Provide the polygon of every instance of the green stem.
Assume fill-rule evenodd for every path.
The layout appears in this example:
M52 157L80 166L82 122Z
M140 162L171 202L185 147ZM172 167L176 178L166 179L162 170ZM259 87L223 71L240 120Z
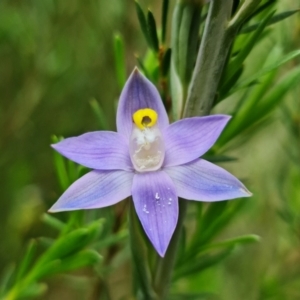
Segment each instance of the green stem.
M229 27L234 27L238 29L245 21L251 14L259 4L262 1L260 0L246 0L241 7L236 13L229 23Z
M213 104L224 65L231 45L234 38L233 32L229 31L227 26L230 19L232 7L232 0L212 0L209 9L202 40L198 54L196 63L188 93L187 101L185 107L185 116L199 116L208 114Z
M164 258L159 257L158 260L156 272L154 278L154 288L157 294L157 300L165 300L169 289L170 282L175 261L177 251L182 230L187 207L187 201L183 199L179 199L179 213L178 222L170 243L167 251Z
M130 245L131 243L132 258L134 266L134 274L136 287L143 295L143 299L152 300L157 300L156 294L153 289L153 285L149 263L149 252L152 248L147 241L143 230L137 217L132 199L130 199L129 219Z
M232 7L232 0L213 0L210 7L202 43L198 53L196 67L194 71L188 96L186 109L184 113L184 117L190 117L196 115L205 115L209 113L216 91L220 77L231 43L232 39L227 43L228 36L226 31ZM179 199L179 215L178 222L176 227L166 254L164 258L159 258L154 276L154 288L159 300L166 299L168 291L174 264L185 217L187 208L187 202L183 199ZM204 91L206 96L203 98L200 107L198 99L199 91ZM199 109L203 103L205 109ZM213 91L210 90L214 84ZM224 45L226 45L224 53ZM208 79L204 77L208 75Z
M240 25L245 19L250 11L255 7L254 3L260 3L258 0L246 1L236 15L234 22L230 21L233 0L212 0L210 5L203 36L199 51L198 50L196 65L192 77L188 92L186 104L184 113L184 117L191 117L197 115L205 115L209 114L214 101L221 76L228 54L236 33ZM158 257L155 270L152 279L149 264L149 255L147 251L147 243L132 204L130 211L130 227L133 258L135 263L137 278L143 293L144 299L162 300L166 299L168 292L179 243L187 208L187 201L179 198L179 216L177 225L174 232L166 254L164 258ZM177 31L180 27L182 19L182 2L179 1L174 14L173 24L176 28L172 31L172 46L173 55L172 63L173 67L178 65L178 51L179 43Z
M172 24L172 29L171 40L172 46L171 69L171 87L172 103L173 115L175 120L182 117L183 109L187 95L189 83L191 78L197 55L198 44L201 19L201 10L203 5L201 1L178 1L174 9Z

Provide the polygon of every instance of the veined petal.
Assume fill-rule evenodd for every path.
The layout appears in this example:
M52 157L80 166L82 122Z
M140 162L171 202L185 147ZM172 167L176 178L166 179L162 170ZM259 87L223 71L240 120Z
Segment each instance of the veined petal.
M103 170L111 170L115 169L132 170L132 164L130 159L128 141L121 135L115 132L105 131L97 131L95 132L91 132L75 137L67 138L56 144L53 144L52 147L61 154L69 159L89 168Z
M172 179L176 187L178 196L189 200L208 201L217 201L244 197L248 197L252 195L238 179L225 170L213 164L202 159L199 159L188 164L164 169L164 170Z
M168 175L162 171L155 172L152 172L136 174L133 179L132 194L135 207L137 213L143 227L148 237L159 254L163 257L166 251L177 223L178 215L178 200L174 184Z
M115 171L91 171L73 183L50 209L49 212L71 211L72 210L86 209L101 208L115 204L131 195L131 187L134 174L126 171L119 170Z
M125 85L121 94L118 107L117 114L117 131L125 136L129 139L132 130L133 122L132 116L137 110L146 108L150 108L156 111L158 115L157 123L160 129L162 129L168 126L169 122L167 114L159 94L155 86L145 77L136 69L135 69L130 76Z
M216 141L230 118L230 116L224 115L211 115L213 116L200 117L196 117L183 119L172 124L163 130L163 134L166 148L164 167L184 164L192 161L198 158L210 149Z

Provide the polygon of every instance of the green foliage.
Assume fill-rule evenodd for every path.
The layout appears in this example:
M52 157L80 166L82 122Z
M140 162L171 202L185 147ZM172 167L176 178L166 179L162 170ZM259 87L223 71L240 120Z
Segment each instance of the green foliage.
M300 163L299 90L295 90L300 80L299 51L279 44L274 33L277 27L297 13L298 9L280 10L276 0L262 1L234 1L234 10L228 9L232 1L182 1L176 1L174 11L168 0L161 2L161 24L157 23L156 10L148 10L146 15L139 2L135 2L136 20L145 39L143 54L136 55L138 67L159 89L166 109L173 119L206 113L213 109L233 116L217 143L203 158L215 163L235 163L240 166L238 151L242 144L251 141L250 136L262 132L263 125L271 119L280 105L287 138L282 147L286 158L275 163L280 165L280 176L275 180L272 173L249 205L246 200L227 201L207 204L190 202L184 224L186 205L181 202L179 221L165 259L158 257L144 233L131 203L129 210L129 223L126 218L127 204L101 210L71 212L55 216L43 212L41 220L46 227L34 232L16 265L5 270L0 285L0 300L46 298L49 278L66 273L73 280L80 269L89 267L88 281L95 282L95 297L103 299L129 299L131 293L138 299L219 299L218 294L226 293L227 277L234 278L244 284L234 284L239 292L227 299L240 299L250 291L242 291L243 286L256 291L256 299L298 299L299 265L295 244L299 242L300 214L299 197ZM88 1L83 5L78 2L32 1L34 5L3 2L0 6L0 51L3 67L1 92L8 101L0 107L0 125L4 129L0 136L0 147L11 135L19 139L35 123L44 125L45 117L49 115L60 125L44 131L43 147L48 141L50 133L57 132L67 135L82 132L82 119L92 128L107 130L114 127L115 102L106 100L105 90L118 91L107 99L115 99L125 83L130 61L125 50L140 46L129 44L137 35L128 24L122 27L134 6L113 3L106 7L96 1ZM53 186L47 189L47 202L52 201L88 170L54 153L54 167L59 187ZM270 265L259 269L259 257L251 270L259 274L258 279L248 274L242 279L240 264L248 271L251 249L263 252L268 248L268 233L264 232L266 217L271 209L276 210L276 224L271 223L272 235L276 235L276 246ZM17 152L13 152L11 166L5 163L12 148L3 147L0 164L3 169L17 170L22 167ZM14 171L9 188L14 191L18 186L33 181L24 175L30 169L25 163L22 172ZM123 296L109 296L117 290L110 277L119 279L119 269L126 273L126 288ZM268 198L280 200L280 204L268 202L257 217L252 211L254 205L267 202ZM31 122L32 111L39 105L44 105L46 113L41 116L42 122L37 115ZM99 35L105 23L114 25L106 26L104 32L119 31L113 38L112 45L110 34ZM27 151L38 153L35 140L30 140ZM61 117L61 111L77 112L69 118ZM249 179L254 191L259 189L254 177ZM273 231L279 226L285 226L284 235ZM245 228L238 228L241 217L252 220L243 222ZM129 278L128 261L132 262L133 276ZM172 12L172 29L168 29L168 16ZM247 234L251 229L250 223L258 223L252 228L258 234ZM295 102L286 101L293 90ZM52 143L60 141L63 137L52 136ZM87 108L89 114L76 114ZM273 192L266 196L269 184ZM104 88L97 87L103 79ZM133 279L133 291L128 289ZM259 229L259 218L264 218ZM49 165L44 169L51 174ZM262 238L264 246L257 244ZM32 195L24 199L30 202ZM10 79L14 83L7 87ZM69 97L71 102L64 102Z
M168 48L163 57L162 64L162 74L165 78L167 76L170 68L171 58L171 50L172 49Z
M98 264L101 260L101 256L94 250L84 249L90 244L95 240L96 240L101 230L103 221L100 220L83 227L61 235L48 248L35 262L34 259L34 253L37 246L36 242L34 241L29 244L24 257L16 274L16 284L10 287L6 287L7 291L3 290L3 298L8 300L17 299L24 297L31 297L38 296L45 292L46 288L46 284L38 283L43 279L53 275L65 272L69 272L80 268ZM51 224L55 223L52 220Z
M163 0L162 3L162 19L161 24L162 30L161 39L162 43L165 43L167 30L167 21L169 6L169 0Z
M136 6L136 9L138 18L140 23L141 29L147 42L149 47L155 52L159 52L159 42L157 33L156 22L154 17L151 11L149 10L148 9L147 19L141 7L137 1L135 2Z
M299 12L299 8L295 10L288 11L274 15L271 19L268 20L267 26L269 26L276 23L288 18L298 12ZM243 28L240 32L241 34L245 33L249 33L258 29L262 24L263 23L259 23Z
M120 90L122 90L123 87L126 81L125 61L124 42L122 36L118 34L114 34L114 56L115 60L116 74Z
M91 99L90 101L90 105L95 115L99 125L99 128L103 130L108 129L109 127L105 113L100 105L96 99ZM119 85L124 84L121 78L123 78L119 75L118 77L119 79ZM119 73L119 69L117 72Z
M64 158L60 155L58 153L54 152L54 161L56 169L57 175L60 185L61 189L64 190L71 184L68 173L66 167L66 162ZM55 136L52 136L52 141L53 143L57 143L59 141L63 139Z
M190 275L204 271L204 270L217 264L228 256L232 253L233 247L228 247L227 249L223 250L216 254L205 254L201 255L193 260L193 264L186 264L182 266L177 268L174 273L174 277L173 280L175 281L180 278L183 278Z
M226 86L227 84L227 89L231 87L229 85L228 87L228 82L241 69L244 62L256 44L267 25L273 16L275 12L271 11L263 21L257 28L253 34L244 42L242 47L238 53L228 64L225 74L224 85Z

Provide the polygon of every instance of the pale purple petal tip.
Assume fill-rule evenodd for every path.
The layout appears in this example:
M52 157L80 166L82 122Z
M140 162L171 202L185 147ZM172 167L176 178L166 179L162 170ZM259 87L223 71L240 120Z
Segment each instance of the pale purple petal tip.
M128 145L128 141L121 135L115 132L103 131L97 131L95 132L91 132L75 137L67 138L56 144L50 145L58 152L69 159L89 168L103 170L110 170L117 169L130 170L132 169L132 165L129 154Z
M178 200L174 184L168 175L162 171L156 171L158 172L153 172L137 174L134 176L132 190L133 199L136 211L142 225L149 239L160 256L164 256L176 226L178 217Z
M135 68L126 83L121 94L118 107L117 114L117 131L122 134L129 138L131 134L133 121L132 122L132 117L133 113L140 109L146 108L150 108L156 111L158 115L158 126L162 129L168 126L169 122L167 114L159 94L155 86L144 76Z
M172 124L163 131L165 142L166 151L164 165L166 167L184 164L192 161L201 156L211 148L216 141L231 117L226 115L211 115L213 116L200 117L196 117L183 119Z
M131 195L131 189L133 177L133 173L122 171L91 171L73 183L50 209L49 212L71 211L73 210L86 209L101 208L115 204Z
M206 202L226 200L243 197L248 197L252 195L242 183L235 177L225 170L213 164L202 159L200 159L185 165L167 168L164 170L172 179L176 187L178 196L189 200L208 201Z

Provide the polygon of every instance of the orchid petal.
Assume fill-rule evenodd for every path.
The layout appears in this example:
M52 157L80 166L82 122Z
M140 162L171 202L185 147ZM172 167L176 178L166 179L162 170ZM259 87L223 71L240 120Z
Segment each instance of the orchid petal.
M82 209L86 209L101 208L115 204L131 195L131 188L133 177L133 173L119 170L117 171L91 171L73 183L64 193L54 205L50 208L50 212L68 211Z
M156 111L158 115L157 123L159 128L162 129L166 127L169 123L167 114L159 94L155 86L145 77L136 69L135 69L127 81L124 87L120 97L117 113L117 131L125 136L129 138L131 134L133 121L132 120L133 113L140 109L146 108L150 108Z
M238 179L225 170L213 164L202 159L200 159L185 165L167 168L164 170L172 179L176 187L178 196L189 200L206 201L217 201L237 198L242 197L248 197L252 195Z
M75 137L67 138L56 144L53 144L52 147L61 154L69 159L89 168L95 169L108 170L116 169L131 170L132 168L132 164L130 159L127 140L121 135L115 132L103 131L97 131L88 133Z
M216 141L230 118L230 116L224 115L211 115L213 116L200 117L196 117L183 119L172 124L163 130L166 152L165 156L164 167L179 165L190 162L198 158L210 149Z
M168 175L162 171L155 172L141 173L135 175L133 181L132 192L135 209L143 227L148 237L159 254L163 257L169 244L171 238L177 223L178 215L178 200L174 184Z

